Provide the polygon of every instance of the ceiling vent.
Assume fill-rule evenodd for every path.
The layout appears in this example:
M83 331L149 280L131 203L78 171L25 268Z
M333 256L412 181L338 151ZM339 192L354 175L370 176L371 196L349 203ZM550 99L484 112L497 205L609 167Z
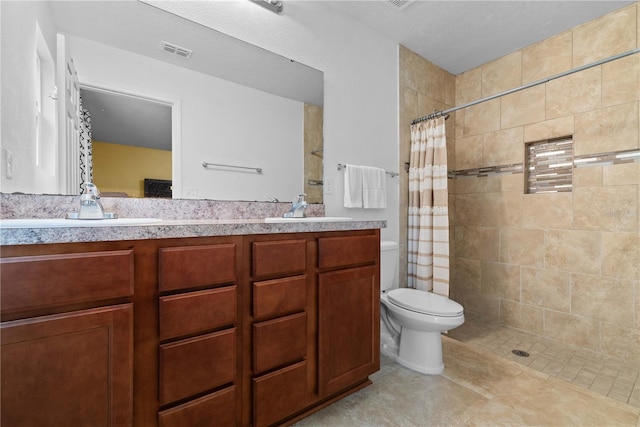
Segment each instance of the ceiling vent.
M164 51L185 58L189 59L192 53L192 50L179 46L169 42L161 41L160 48Z
M386 0L384 3L388 5L392 8L397 11L402 11L408 7L413 3L416 1L414 0Z

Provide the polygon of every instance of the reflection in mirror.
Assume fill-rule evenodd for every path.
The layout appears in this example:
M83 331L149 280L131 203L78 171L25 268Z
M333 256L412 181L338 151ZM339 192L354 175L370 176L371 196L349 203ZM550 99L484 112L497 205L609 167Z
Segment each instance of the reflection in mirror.
M171 131L171 107L165 104L122 94L102 91L89 88L81 88L82 107L89 112L92 141L92 152L93 180L104 196L139 197L159 197L159 193L171 197L171 193L150 192L145 186L149 187L149 180L171 181L171 150L172 146Z
M2 143L3 165L8 155L16 166L14 174L2 173L2 192L74 194L78 187L69 184L76 173L78 150L73 143L63 144L75 129L61 101L67 93L65 64L74 65L78 84L82 90L131 94L138 98L155 100L171 107L171 175L164 177L173 180L173 197L230 200L290 200L296 193L307 192L314 203L322 201L322 73L289 59L284 58L138 1L46 1L24 2L2 1L0 5L2 22ZM45 46L56 63L44 71L42 93L48 95L57 87L60 99L43 98L42 107L58 111L57 138L40 138L31 120L36 89L31 73L24 73L24 69L34 69L36 27L41 27ZM230 168L202 168L204 162L263 168L262 175ZM43 152L54 152L55 160L48 179L39 161ZM162 41L193 51L188 58L169 53L162 48ZM106 186L109 190L140 196L140 182L135 189ZM99 147L95 153L94 172L99 173ZM91 111L94 130L98 126L99 114ZM55 134L55 124L43 130ZM163 179L163 176L149 176L143 178ZM117 154L120 160L130 154ZM116 126L125 129L124 121Z

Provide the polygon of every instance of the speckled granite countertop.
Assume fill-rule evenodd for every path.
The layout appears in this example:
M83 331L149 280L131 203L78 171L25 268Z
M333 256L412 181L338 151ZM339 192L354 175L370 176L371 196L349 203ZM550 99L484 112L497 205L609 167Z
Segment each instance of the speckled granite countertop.
M324 222L266 223L262 220L163 220L162 222L146 225L136 225L88 227L19 228L0 228L0 245L45 244L79 242L115 241L194 237L203 237L237 235L306 232L343 231L382 228L386 228L386 221L364 221Z
M162 218L161 222L143 225L123 225L104 227L3 228L0 224L0 245L51 244L58 243L112 241L196 237L306 232L341 231L386 228L386 220L358 220L335 222L265 223L264 218L279 217L290 209L291 203L195 200L136 199L103 198L104 211L116 213L120 218ZM0 219L51 218L63 218L67 212L77 211L80 196L0 194ZM324 205L309 205L307 215L315 217L325 216Z

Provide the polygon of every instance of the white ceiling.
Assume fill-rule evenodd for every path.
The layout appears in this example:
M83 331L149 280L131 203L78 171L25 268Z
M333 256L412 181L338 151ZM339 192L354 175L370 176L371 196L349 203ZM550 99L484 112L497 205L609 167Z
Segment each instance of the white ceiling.
M506 1L417 0L400 11L387 0L370 0L350 1L325 1L327 6L339 13L348 15L390 39L408 48L442 68L456 75L587 22L632 3L634 1L607 0L593 1ZM286 0L284 11L286 15Z

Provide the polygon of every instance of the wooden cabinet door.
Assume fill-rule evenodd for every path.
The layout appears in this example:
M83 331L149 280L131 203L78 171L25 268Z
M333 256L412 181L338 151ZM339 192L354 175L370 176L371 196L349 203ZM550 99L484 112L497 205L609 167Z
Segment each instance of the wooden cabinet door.
M321 396L338 391L365 379L379 369L379 321L379 277L376 266L367 266L319 274L318 291L318 368L319 392Z
M7 322L1 324L1 367L2 377L1 400L1 416L3 426L132 426L133 390L133 311L131 303L101 308Z

